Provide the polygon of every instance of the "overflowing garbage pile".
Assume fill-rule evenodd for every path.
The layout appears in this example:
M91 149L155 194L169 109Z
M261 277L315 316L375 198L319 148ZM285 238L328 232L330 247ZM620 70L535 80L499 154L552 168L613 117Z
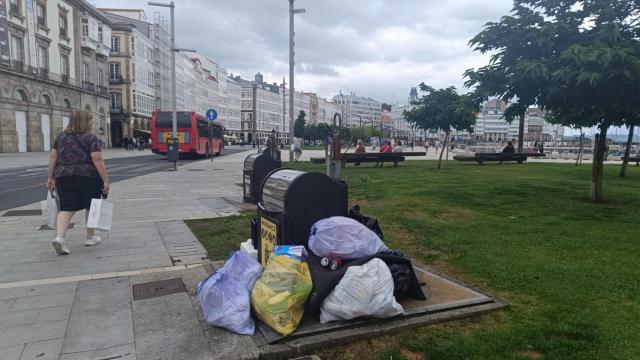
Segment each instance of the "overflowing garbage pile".
M383 243L383 235L377 220L362 215L357 207L349 212L350 217L335 216L316 221L308 230L307 249L301 245L276 245L264 267L257 261L257 253L250 241L242 244L241 250L234 253L221 269L200 283L197 294L205 320L212 325L225 328L239 334L252 335L256 329L251 314L282 336L287 336L295 331L304 315L315 317L322 323L366 317L371 318L386 318L401 315L405 312L399 302L402 298L426 299L409 258L398 251L391 250Z

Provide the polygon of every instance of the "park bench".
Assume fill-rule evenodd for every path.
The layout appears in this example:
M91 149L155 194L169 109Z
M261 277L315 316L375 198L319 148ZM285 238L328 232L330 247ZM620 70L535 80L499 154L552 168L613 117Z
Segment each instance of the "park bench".
M405 161L405 158L409 156L426 156L426 152L400 152L398 153L361 153L357 154L353 153L342 154L342 159L343 165L349 163L354 163L358 164L363 163L370 163L374 162L376 163L393 162L395 168L397 167L399 162ZM313 164L320 164L325 163L325 157L315 157L310 159Z
M640 156L636 156L634 157L629 157L628 161L631 162L635 162L636 164L636 166L640 166ZM622 158L620 159L624 161L624 157L620 157Z
M490 161L496 161L501 163L507 161L515 161L520 164L527 160L528 154L520 153L477 153L473 156L465 155L458 155L453 157L454 160L459 161L474 161L481 165L485 162Z

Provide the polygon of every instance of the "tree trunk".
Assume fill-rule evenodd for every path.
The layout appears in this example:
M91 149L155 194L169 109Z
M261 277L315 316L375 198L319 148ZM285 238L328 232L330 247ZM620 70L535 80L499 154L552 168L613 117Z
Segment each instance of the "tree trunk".
M628 162L630 155L630 149L632 145L633 141L634 127L635 126L631 125L629 127L629 133L622 166L619 177L625 177L626 175L626 171L628 166Z
M524 128L525 120L526 110L520 114L519 122L518 143L517 149L517 153L523 153L524 132Z
M440 154L437 169L439 169L441 168L442 158L445 150L448 144L448 141L450 132L446 130L445 135L444 145L443 147Z
M592 173L592 190L591 199L593 202L600 203L606 201L604 192L603 179L604 155L605 154L607 135L608 125L602 125L599 139L596 145Z
M580 132L580 137L579 152L576 161L576 166L581 165L582 163L583 148L584 132L583 133L581 129Z

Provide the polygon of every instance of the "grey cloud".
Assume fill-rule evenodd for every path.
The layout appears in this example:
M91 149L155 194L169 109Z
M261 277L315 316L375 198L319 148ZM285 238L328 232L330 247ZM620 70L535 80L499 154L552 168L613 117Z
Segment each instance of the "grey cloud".
M306 8L307 12L296 16L296 58L299 89L318 92L328 97L338 90L352 91L384 101L405 101L409 87L423 81L437 86L462 85L462 73L468 67L484 65L485 57L471 51L467 44L468 40L480 31L486 22L496 20L510 11L512 0L498 0L491 2L472 0L443 1L439 0L371 0L367 1L323 0L296 0L296 7ZM288 2L284 0L176 0L177 43L184 47L193 47L214 59L231 71L249 77L259 71L270 76L269 81L281 81L283 75L288 75ZM150 19L157 10L168 17L167 9L147 7L146 1L96 0L98 7L145 8Z

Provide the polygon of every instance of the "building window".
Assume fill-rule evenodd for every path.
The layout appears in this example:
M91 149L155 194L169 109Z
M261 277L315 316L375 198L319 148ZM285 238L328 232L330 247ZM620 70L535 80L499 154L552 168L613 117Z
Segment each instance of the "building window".
M10 14L13 15L21 16L21 0L10 0Z
M12 34L12 39L11 43L12 49L12 60L14 60L14 62L23 63L24 61L24 52L23 39L17 36L13 35Z
M51 100L49 96L45 94L44 93L41 97L41 103L45 105L51 106Z
M71 109L72 106L70 100L66 98L63 101L64 107L70 109Z
M83 64L83 77L84 81L89 82L91 81L90 70L89 65L87 64Z
M19 89L16 92L15 96L15 100L26 102L28 101L28 97L26 93L23 90Z
M119 53L120 51L120 38L116 36L113 36L111 39L111 51L114 53Z
M103 69L99 68L97 70L97 81L98 85L102 85L103 83Z
M42 3L38 2L36 6L37 25L42 27L46 27L46 3Z
M98 28L98 41L101 45L103 42L103 28L104 27L100 26Z
M59 24L60 36L63 38L67 38L68 40L68 29L67 14L65 13L60 13L59 16Z
M118 63L109 63L109 76L110 80L116 81L117 80L120 78L120 64Z
M69 73L69 56L66 54L60 54L60 71L62 76L66 76L68 79Z
M89 27L88 20L87 18L83 18L81 21L82 25L82 36L87 37L89 36Z
M110 108L112 112L115 110L120 109L122 106L122 98L120 93L117 93L114 92L110 93Z
M45 70L49 68L48 55L48 50L46 47L42 46L38 46L37 59L38 63L38 67L41 69L45 69Z

